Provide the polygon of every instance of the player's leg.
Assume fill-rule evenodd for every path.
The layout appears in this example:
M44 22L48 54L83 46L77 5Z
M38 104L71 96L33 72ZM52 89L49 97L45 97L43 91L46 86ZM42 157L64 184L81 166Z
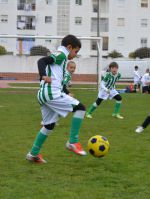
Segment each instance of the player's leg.
M147 128L147 127L150 123L150 115L148 116L147 116L143 123L142 124L142 125L137 127L135 131L136 133L140 133L143 132L144 129Z
M83 104L79 103L78 105L74 106L73 111L74 113L72 119L70 131L70 137L69 142L66 143L66 147L70 150L71 150L77 154L80 155L86 155L86 153L83 149L80 143L79 142L79 134L80 130L85 114L85 108Z
M122 101L122 97L118 94L113 97L116 101L114 109L114 113L111 115L119 119L123 119L123 118L120 114L120 110Z
M53 110L58 115L64 117L66 117L67 116L69 112L74 112L72 119L72 121L70 131L70 138L66 145L66 147L70 150L71 150L77 154L82 155L86 155L86 153L82 148L81 144L79 142L79 133L85 114L85 108L83 104L82 104L76 99L68 95L64 94L60 97L52 100L50 105ZM56 120L55 121L56 123Z
M136 92L137 88L137 82L134 82L134 92Z
M44 125L43 126L38 133L35 139L32 147L30 152L27 155L27 160L38 163L46 163L46 162L42 157L40 154L40 150L43 145L45 142L49 134L51 134L55 126L55 122L58 120L58 116L55 112L45 105L44 104L41 108L42 115L43 117L43 121Z
M92 118L92 114L101 103L103 100L103 99L98 97L96 101L91 105L86 113L86 117L88 118Z

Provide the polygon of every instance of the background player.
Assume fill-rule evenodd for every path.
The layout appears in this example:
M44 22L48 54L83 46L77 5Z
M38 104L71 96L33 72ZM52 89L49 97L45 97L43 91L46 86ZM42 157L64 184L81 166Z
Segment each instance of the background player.
M71 94L70 91L66 88L69 87L71 79L72 79L72 76L75 71L76 67L76 65L74 61L69 61L67 64L67 65L64 77L63 84L63 92L66 92L64 93L71 95L69 96L73 96L72 92Z
M115 62L111 62L109 66L109 71L105 73L107 74L102 78L101 84L100 82L100 87L97 100L94 102L88 110L86 114L87 119L88 118L92 118L92 114L95 110L101 103L103 100L107 100L108 98L112 99L112 98L116 100L116 102L114 112L112 115L112 116L117 118L119 119L123 119L123 117L119 114L122 101L122 97L119 94L115 89L115 85L116 81L120 79L122 74L118 73L118 64Z
M142 84L142 93L148 93L146 94L150 93L150 72L149 67L147 70L146 68L146 73L143 75L141 80Z
M134 75L134 92L138 91L137 90L137 88L140 89L141 77L141 76L138 70L138 66L135 66Z
M142 125L137 127L135 131L137 133L142 133L143 132L146 127L147 129L147 127L150 123L150 115L148 116L147 116L143 123L142 124Z

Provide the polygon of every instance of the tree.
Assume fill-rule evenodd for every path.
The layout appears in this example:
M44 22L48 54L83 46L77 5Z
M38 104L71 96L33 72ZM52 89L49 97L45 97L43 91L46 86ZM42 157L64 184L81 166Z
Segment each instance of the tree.
M50 50L47 48L43 46L37 45L39 46L35 46L30 49L30 55L33 56L39 55L46 56L50 54Z
M136 52L130 52L128 56L130 57L128 58L136 58L135 53Z
M143 48L139 48L133 52L129 53L129 57L132 58L137 58L137 57L142 59L143 58L150 58L150 48L145 47Z
M108 57L114 58L123 57L123 55L115 50L114 50L108 54Z
M150 56L150 48L144 47L145 48L140 48L135 51L135 57L138 57L142 59L143 58L149 58Z
M6 47L0 46L0 55L4 55L8 53L7 52L5 48Z

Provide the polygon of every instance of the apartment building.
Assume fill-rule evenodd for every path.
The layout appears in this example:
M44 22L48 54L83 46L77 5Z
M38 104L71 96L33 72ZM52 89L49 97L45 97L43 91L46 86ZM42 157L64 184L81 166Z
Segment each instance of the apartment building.
M122 53L124 56L128 56L129 53L140 47L150 46L150 0L5 0L0 0L0 34L3 35L13 34L18 35L44 35L46 36L59 35L63 36L67 34L74 34L77 36L97 36L98 32L98 20L99 22L99 35L103 38L102 51L103 56L107 56L107 53L115 49ZM15 39L0 38L0 44L6 47L7 51L12 52L15 54L29 54L30 48L35 45L42 45L47 47L51 50L54 50L61 42L56 40L28 39L23 38ZM83 41L83 46L80 52L84 57L95 56L97 55L97 50L96 41ZM98 17L98 9L99 11L99 20ZM99 1L99 10L98 7L98 1Z

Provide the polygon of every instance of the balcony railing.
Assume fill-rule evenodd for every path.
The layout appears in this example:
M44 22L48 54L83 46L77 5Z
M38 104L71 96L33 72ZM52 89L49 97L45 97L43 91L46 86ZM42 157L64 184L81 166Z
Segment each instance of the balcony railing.
M29 23L31 22L27 23L21 21L17 21L17 29L20 30L35 30L35 23Z
M34 3L19 3L17 6L18 11L19 10L28 11L35 11L36 9L36 4Z

